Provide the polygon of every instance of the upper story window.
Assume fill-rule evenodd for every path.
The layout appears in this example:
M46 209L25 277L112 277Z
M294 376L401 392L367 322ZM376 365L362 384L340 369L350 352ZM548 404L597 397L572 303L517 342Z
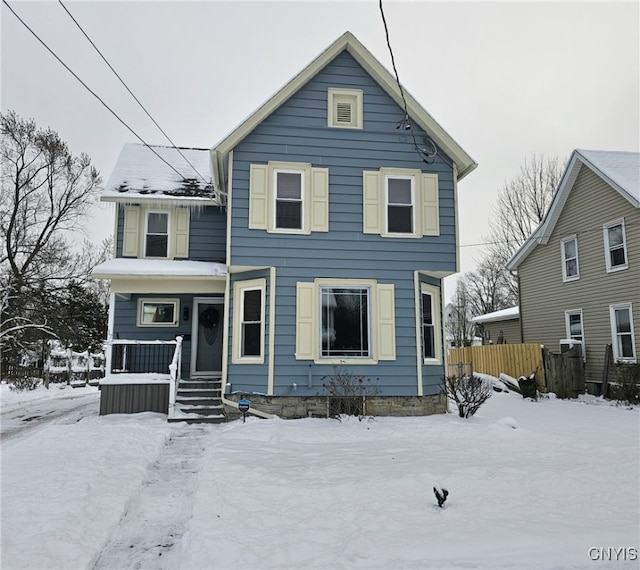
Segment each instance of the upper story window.
M363 233L379 235L392 238L420 238L424 236L440 236L438 175L434 173L424 173L416 169L383 168L377 171L363 171Z
M604 242L607 272L611 272L626 269L628 265L624 219L620 219L603 226L604 238Z
M386 194L386 207L387 211L386 220L387 233L408 234L414 234L415 224L414 190L415 178L410 176L385 176Z
M165 212L147 212L147 219L145 241L145 257L160 257L164 258L168 257L169 233L169 214Z
M345 89L329 88L328 93L328 106L327 121L329 127L355 128L363 129L363 91L358 89Z
M275 229L282 230L303 230L303 200L304 172L283 171L277 170L274 172L275 178L275 191L274 195L275 201Z
M611 325L613 354L616 361L621 361L636 362L636 349L632 308L632 303L621 303L610 306L610 315Z
M561 247L563 280L565 282L579 279L578 247L577 239L576 235L566 239L561 242Z
M314 167L306 163L270 162L266 164L250 164L249 199L249 216L248 225L249 229L260 229L272 233L307 234L314 232L328 232L329 228L328 210L329 196L329 172L328 168Z

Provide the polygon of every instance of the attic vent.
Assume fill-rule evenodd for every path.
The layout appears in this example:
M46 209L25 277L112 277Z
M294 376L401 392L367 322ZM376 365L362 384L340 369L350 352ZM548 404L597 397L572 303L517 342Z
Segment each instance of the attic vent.
M329 127L358 128L363 128L363 91L356 89L342 89L330 88L328 91L328 119L327 123Z
M351 124L352 120L351 104L347 102L337 102L336 107L337 112L336 117L336 123L342 123Z

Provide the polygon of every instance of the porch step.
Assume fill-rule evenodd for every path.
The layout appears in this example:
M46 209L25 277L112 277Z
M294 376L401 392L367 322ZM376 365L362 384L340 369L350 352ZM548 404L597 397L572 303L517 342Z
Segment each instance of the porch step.
M220 378L199 378L180 381L177 388L175 410L169 415L168 422L174 422L183 421L189 423L221 423L227 420L221 398L222 391Z

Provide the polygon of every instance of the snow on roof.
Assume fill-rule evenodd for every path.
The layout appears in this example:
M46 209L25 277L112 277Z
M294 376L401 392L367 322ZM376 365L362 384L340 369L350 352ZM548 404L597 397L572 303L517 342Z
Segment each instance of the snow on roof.
M130 276L182 277L212 277L225 276L227 272L227 265L219 263L185 260L163 260L149 259L115 258L98 265L92 270L92 276L98 279L103 278L107 279L117 276L125 277Z
M513 307L477 316L471 319L471 322L476 323L483 323L497 321L507 320L511 320L519 318L519 306Z
M165 199L216 200L216 195L213 188L210 167L210 152L206 149L194 149L136 144L130 143L124 145L111 175L101 196L102 201L121 201L133 198L137 201Z
M636 152L602 151L584 150L576 150L593 169L597 170L615 185L635 199L636 205L640 204L640 153Z

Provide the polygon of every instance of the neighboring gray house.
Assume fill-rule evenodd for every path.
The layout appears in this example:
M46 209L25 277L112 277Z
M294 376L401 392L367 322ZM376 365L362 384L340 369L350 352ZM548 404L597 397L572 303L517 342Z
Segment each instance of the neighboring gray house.
M512 307L477 316L470 320L477 326L482 340L482 344L492 344L521 343L522 339L519 312L519 307Z
M582 341L584 349L586 382L596 386L602 381L606 345L612 345L614 361L637 362L640 337L640 153L632 152L574 150L543 222L508 263L506 268L517 273L520 284L520 317L522 322L523 342L540 342L553 351L559 351L561 339L574 339Z
M404 98L393 76L351 34L347 32L210 151L183 149L196 168L194 172L175 149L126 145L101 199L116 203L116 258L97 268L94 277L111 279L113 295L108 333L114 339L168 340L184 334L181 378L223 383L222 402L247 394L253 406L287 416L308 415L323 390L323 379L333 374L335 365L344 364L352 373L372 379L389 413L422 413L445 410L446 400L440 393L446 358L443 325L442 279L458 271L457 183L478 165L405 90ZM144 372L149 366L128 354L125 368ZM153 149L180 171L179 176L152 153ZM393 410L388 406L389 398L396 398Z

